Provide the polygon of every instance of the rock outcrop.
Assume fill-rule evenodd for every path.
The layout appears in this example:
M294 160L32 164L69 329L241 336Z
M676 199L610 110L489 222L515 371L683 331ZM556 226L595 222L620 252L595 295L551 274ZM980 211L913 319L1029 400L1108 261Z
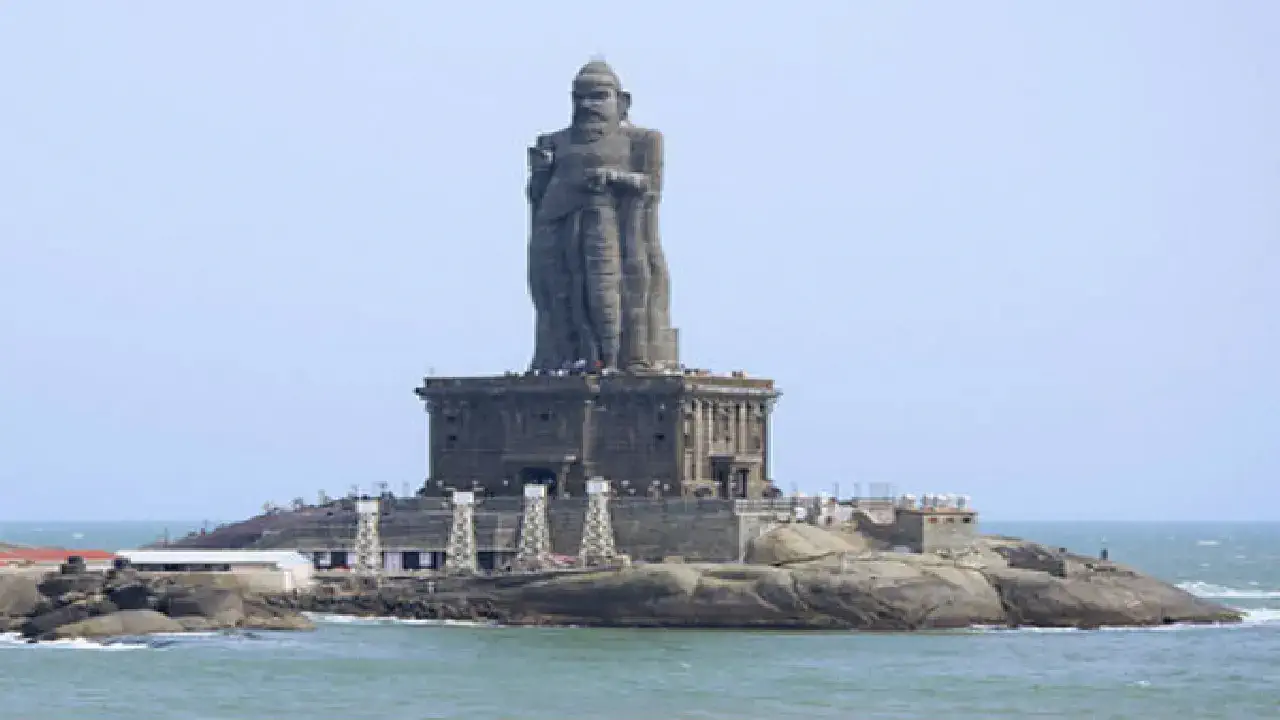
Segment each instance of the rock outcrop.
M633 627L789 628L901 631L986 626L1094 627L1239 622L1241 614L1124 567L1011 538L982 538L969 550L944 556L881 552L859 548L858 539L810 526L781 526L753 542L747 555L753 564L650 564L613 570L434 581L404 581L365 591L330 588L318 594L272 600L284 608L359 615L389 615L408 618L487 620L501 623Z
M113 637L189 631L204 631L237 628L280 630L312 629L313 625L303 615L272 604L237 587L209 586L187 576L145 578L131 571L87 572L75 567L64 567L62 572L38 578L29 574L0 574L0 631L17 631L30 640Z

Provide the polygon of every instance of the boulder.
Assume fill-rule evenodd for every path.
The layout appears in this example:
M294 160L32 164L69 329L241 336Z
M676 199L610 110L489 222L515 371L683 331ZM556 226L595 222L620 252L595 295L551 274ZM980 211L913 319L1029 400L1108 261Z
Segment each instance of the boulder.
M11 618L24 617L34 613L41 601L41 595L36 578L26 573L15 573L13 574L0 574L0 617L7 617Z
M43 595L51 599L74 593L92 594L101 590L104 582L104 576L100 574L88 573L80 574L55 574L47 576L38 586L39 592Z
M25 638L42 638L49 637L56 628L88 619L91 615L90 609L86 605L80 604L73 604L64 606L36 616L29 619L21 625L20 631Z
M148 586L138 582L121 585L110 590L107 597L121 610L133 610L156 609L157 600Z
M1197 597L1178 588L1131 571L1113 570L1074 574L1065 578L1042 572L1011 568L987 570L987 576L999 593L1011 625L1094 628L1105 626L1142 626L1179 623L1239 622L1242 617L1238 612Z
M176 587L168 591L157 606L172 618L181 618L194 616L208 618L215 626L226 627L235 627L245 616L244 598L241 593L229 589L205 586L199 586L190 588Z
M56 639L81 638L99 638L181 632L185 629L180 623L154 610L125 610L95 617L59 626L51 632Z
M503 591L494 603L509 610L517 622L639 626L855 628L873 630L902 630L956 627L977 623L999 623L1005 619L999 596L979 571L938 562L913 564L879 560L851 563L842 571L820 566L778 567L714 565L651 565L606 572L562 576Z
M867 549L867 543L854 535L836 533L805 523L792 523L780 525L749 541L744 561L750 564L781 565L799 562L806 562L841 553L860 553Z

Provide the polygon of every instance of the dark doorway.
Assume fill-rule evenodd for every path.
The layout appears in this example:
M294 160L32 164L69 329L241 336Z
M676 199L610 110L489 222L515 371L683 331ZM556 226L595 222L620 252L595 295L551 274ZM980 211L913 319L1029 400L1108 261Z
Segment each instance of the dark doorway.
M729 499L732 497L732 491L730 473L729 468L723 464L717 464L714 468L714 478L716 485L717 494L720 498Z
M421 560L421 553L416 551L406 551L402 553L402 569L406 571L414 571L422 569Z
M331 567L335 569L349 569L348 560L348 553L345 551L333 551L331 558Z
M522 487L527 484L538 484L547 486L547 493L549 497L554 496L558 488L558 478L556 473L550 469L539 467L527 467L522 469L519 475L519 482Z

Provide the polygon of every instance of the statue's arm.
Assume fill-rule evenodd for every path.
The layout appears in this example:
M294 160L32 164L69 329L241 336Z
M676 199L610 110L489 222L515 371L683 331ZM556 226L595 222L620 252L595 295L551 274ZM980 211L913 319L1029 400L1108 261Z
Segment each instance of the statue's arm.
M651 130L646 133L646 140L644 149L645 171L649 179L649 194L656 197L661 197L663 181L664 159L664 138L660 131Z
M526 195L532 208L536 208L540 203L550 181L554 164L554 145L552 139L546 135L539 135L534 145L528 149L528 162L529 176L526 191Z
M663 139L661 133L655 130L644 130L633 137L632 172L618 172L612 180L636 192L653 197L659 196L662 188L663 162Z

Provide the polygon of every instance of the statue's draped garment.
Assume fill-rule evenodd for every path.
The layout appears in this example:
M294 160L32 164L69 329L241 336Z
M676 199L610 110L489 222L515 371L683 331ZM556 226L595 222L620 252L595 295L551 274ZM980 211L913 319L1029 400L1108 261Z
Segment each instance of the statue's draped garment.
M658 210L662 178L662 134L624 123L599 137L591 139L572 127L539 137L532 151L547 160L531 168L528 193L531 209L529 278L537 319L534 370L566 369L582 363L591 368L636 369L674 367L677 363L676 337L669 318L669 278L658 232ZM603 191L591 188L586 180L590 172L605 168L644 175L646 188L638 190L613 182Z

